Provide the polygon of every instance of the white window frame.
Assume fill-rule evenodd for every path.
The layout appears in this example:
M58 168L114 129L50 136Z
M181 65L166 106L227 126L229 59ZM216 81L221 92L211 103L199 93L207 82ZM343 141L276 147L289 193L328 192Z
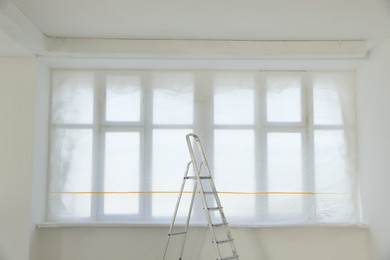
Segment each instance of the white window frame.
M151 176L153 129L191 129L202 138L211 168L213 171L213 161L214 131L218 129L249 129L254 131L255 139L255 161L256 183L257 191L267 191L267 133L279 132L300 133L302 138L302 157L303 159L307 149L314 151L314 134L316 130L343 130L346 125L314 125L313 118L313 91L312 72L304 71L286 71L285 73L293 73L301 76L302 81L301 90L301 122L289 123L283 123L267 122L267 95L266 76L275 72L257 72L254 93L254 123L250 125L216 125L213 121L213 95L214 87L211 82L211 74L203 72L201 77L195 70L194 75L194 113L193 124L153 124L153 92L149 75L153 72L145 71L121 71L99 70L85 70L94 72L95 78L93 112L93 124L54 124L50 113L50 129L62 128L81 129L91 129L93 133L93 182L92 191L102 191L104 164L104 137L106 132L140 132L140 180L141 190L151 190L151 183L146 183L144 180ZM110 75L139 75L141 79L141 106L140 122L110 122L105 120L105 76ZM170 221L170 218L152 218L151 196L139 196L139 213L131 215L105 215L103 210L104 196L92 196L91 203L91 218L62 218L58 221L80 221L84 222L95 221L129 221L133 223L146 221L159 223ZM263 212L268 212L267 196L256 196L256 217L260 223L267 220ZM304 197L303 208L307 223L316 223L316 208L310 198ZM315 182L315 174L309 174L302 180L304 190L314 190ZM308 164L301 163L303 167L311 167L303 171L314 172L314 156ZM193 216L198 216L203 212L194 210ZM197 105L196 100L203 100L202 106ZM208 98L204 99L204 92L208 90ZM199 91L200 86L204 88L203 92ZM141 179L141 174L147 177ZM82 71L73 69L68 71ZM283 70L276 73L284 73Z

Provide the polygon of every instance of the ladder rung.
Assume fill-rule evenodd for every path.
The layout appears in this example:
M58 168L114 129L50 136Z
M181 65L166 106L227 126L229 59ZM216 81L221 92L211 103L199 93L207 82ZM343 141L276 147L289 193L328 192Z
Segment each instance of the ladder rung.
M184 177L184 179L195 179L198 177L194 176L186 176L188 177ZM200 179L211 179L211 177L209 176L199 176Z
M221 244L231 242L234 240L232 239L229 239L225 240L221 240L216 242L217 244Z
M217 224L212 224L213 227L217 227L224 226L228 225L228 223L219 223Z
M178 232L176 233L171 233L167 235L169 236L182 235L188 233L186 232Z
M232 256L221 258L221 260L237 259L238 259L239 255L234 255Z
M222 207L209 207L208 210L214 211L222 209Z
M175 210L170 229L168 233L167 241L163 257L163 260L166 260L166 258L171 236L183 235L184 242L182 243L181 254L183 255L186 237L188 233L188 229L190 222L190 217L194 204L195 195L201 195L203 207L208 221L207 226L210 230L212 234L212 242L217 250L217 260L239 260L239 256L236 251L233 238L231 236L227 220L225 218L222 205L220 204L219 195L214 183L213 178L208 165L205 154L198 136L194 134L187 134L186 138L191 160L187 165L182 182L182 186ZM173 232L176 218L179 207L181 196L185 188L186 180L192 180L195 188L192 193L192 198L190 206L189 215L187 219L186 229L181 228L175 231L185 231L183 232ZM226 248L222 248L230 245L231 251L223 256L221 254L221 249L228 249ZM227 235L218 239L216 234L224 231ZM221 218L218 220L211 218L216 216L219 212ZM194 172L189 172L191 164L192 165ZM207 172L201 170L206 168ZM194 141L190 139L194 137ZM179 260L183 259L181 256ZM214 200L212 202L208 200ZM203 186L207 185L206 188Z

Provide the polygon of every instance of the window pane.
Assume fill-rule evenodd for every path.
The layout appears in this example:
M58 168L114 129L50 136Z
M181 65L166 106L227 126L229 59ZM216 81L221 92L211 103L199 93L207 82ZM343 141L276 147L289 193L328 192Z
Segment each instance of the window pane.
M268 133L267 138L267 147L268 185L268 190L271 192L303 192L302 157L302 138L300 133ZM269 196L269 209L270 217L275 221L282 220L280 219L290 220L302 214L303 206L302 195L296 194L275 194Z
M255 170L255 158L254 151L255 147L254 130L214 130L214 141L215 145L214 150L214 174L217 191L221 192L225 191L246 192L252 192L256 191ZM255 195L225 195L221 194L220 198L225 211L226 215L236 217L253 217L255 214ZM245 199L245 203L241 202Z
M141 81L139 76L123 75L109 75L106 79L106 121L139 121L141 112L141 94L140 87Z
M90 192L92 188L92 131L88 129L78 130L80 129L54 129L52 133L51 160L50 159L51 167L50 172L51 176L50 183L50 201L51 217L89 217L91 213L91 194L67 194L63 192Z
M271 76L267 77L267 122L301 122L301 93L302 89L301 84L301 76L281 76Z
M347 149L346 142L344 136L344 131L340 130L331 130L323 131L315 131L314 139L315 143L315 168L316 190L319 194L317 196L317 216L320 221L331 222L337 222L350 221L353 211L352 204L350 176L347 171L346 159Z
M190 159L185 136L192 131L188 129L173 130L175 129L153 130L152 177L152 191L179 191L186 166ZM152 199L152 213L154 217L171 217L173 213L178 194L155 194ZM181 216L187 213L187 209L181 209L177 215ZM186 202L182 203L185 204L190 205Z
M303 217L303 204L304 196L308 196L310 195L292 194L270 194L267 199L268 199L268 222L273 224L282 223L286 224L305 222L308 220ZM310 212L304 212L309 216Z
M193 74L184 72L180 73L168 72L163 73L153 73L153 122L156 124L192 124L193 120L193 89L194 81Z
M107 132L105 135L105 156L104 179L104 192L136 192L140 190L139 183L140 176L139 172L140 168L140 134L137 132ZM138 213L139 203L139 195L137 194L124 195L116 194L111 195L105 195L104 202L104 213L109 214L131 214Z
M353 198L352 194L316 194L316 209L317 209L316 213L318 222L329 223L349 223L357 221L357 215L354 210L354 204L355 202Z
M94 76L93 72L69 72L65 71L63 72L57 72L53 73L53 86L52 109L52 119L53 123L62 124L91 124L93 120Z
M314 135L315 141L315 161L316 183L316 190L319 191L348 192L350 191L349 174L348 176L346 162L347 149L343 130L317 130Z
M330 74L323 74L319 73L313 75L313 100L314 120L314 124L320 125L327 124L339 125L343 124L342 109L341 99L340 95L342 90L341 90L343 83L336 79L336 75Z
M215 77L214 84L214 120L215 124L254 124L254 87L255 83L254 74L250 73L220 73Z

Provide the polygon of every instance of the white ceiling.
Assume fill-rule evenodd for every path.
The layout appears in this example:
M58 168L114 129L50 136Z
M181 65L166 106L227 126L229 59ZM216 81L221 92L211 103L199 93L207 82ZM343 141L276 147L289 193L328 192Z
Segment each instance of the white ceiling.
M29 56L31 55L25 48L21 46L5 33L0 30L0 55L1 57L8 56L13 56L11 57L20 56Z
M276 40L362 40L377 41L390 37L390 4L388 0L241 0L102 0L12 0L33 23L47 36L61 37L94 38L172 39Z
M125 39L194 40L236 40L323 41L362 40L368 43L368 50L378 43L390 37L390 0L231 0L112 0L108 1L98 0L0 0L0 56L23 54L23 47L31 54L44 54L53 51L52 47L69 51L73 47L86 46L82 51L88 50L92 38L94 46L110 46L102 39L121 40ZM115 42L111 41L111 49L105 48L111 52L115 52ZM128 46L123 41L121 46ZM159 44L156 40L155 47Z

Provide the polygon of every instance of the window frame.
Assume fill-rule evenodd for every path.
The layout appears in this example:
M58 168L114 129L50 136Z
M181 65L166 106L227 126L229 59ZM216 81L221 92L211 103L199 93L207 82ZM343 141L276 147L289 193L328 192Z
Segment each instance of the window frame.
M158 129L187 129L192 128L202 139L212 172L214 168L214 131L218 129L249 129L254 131L255 145L255 178L257 190L262 191L267 191L267 134L277 132L300 133L302 140L302 159L309 149L314 151L314 134L316 130L344 130L348 125L314 125L314 120L313 101L314 103L312 74L316 71L299 71L253 72L255 77L254 94L254 124L242 125L233 124L229 125L215 124L213 119L214 85L212 85L212 73L191 71L194 75L193 104L193 124L153 124L153 88L150 75L153 71L113 70L68 70L58 69L58 71L90 71L94 73L93 102L93 119L92 124L55 124L52 117L53 79L50 87L50 137L52 134L54 129L62 128L69 129L92 129L92 190L98 191L103 190L104 160L104 135L108 132L140 132L140 190L151 190L151 182L145 182L152 174L152 158L153 130ZM287 73L301 76L301 122L267 122L267 90L266 77L274 73L280 74ZM136 122L119 122L107 121L105 116L106 106L106 79L107 75L136 75L140 77L140 120ZM139 196L139 214L109 215L103 213L104 196L99 195L91 197L91 216L87 218L60 218L56 221L80 221L84 222L97 221L129 221L133 223L147 221L159 223L169 221L171 218L156 218L152 216L152 209L151 196ZM314 157L306 164L302 162L303 171L314 173L305 175L303 179L303 189L315 191ZM263 213L268 211L268 196L257 196L255 204L256 219L261 223L268 222L268 215ZM303 207L303 214L306 219L305 223L317 223L315 200L304 196ZM203 213L198 210L193 210L193 217L197 218ZM202 106L198 105L198 100L203 100ZM51 75L55 74L57 70L52 70ZM53 140L49 139L49 148Z

